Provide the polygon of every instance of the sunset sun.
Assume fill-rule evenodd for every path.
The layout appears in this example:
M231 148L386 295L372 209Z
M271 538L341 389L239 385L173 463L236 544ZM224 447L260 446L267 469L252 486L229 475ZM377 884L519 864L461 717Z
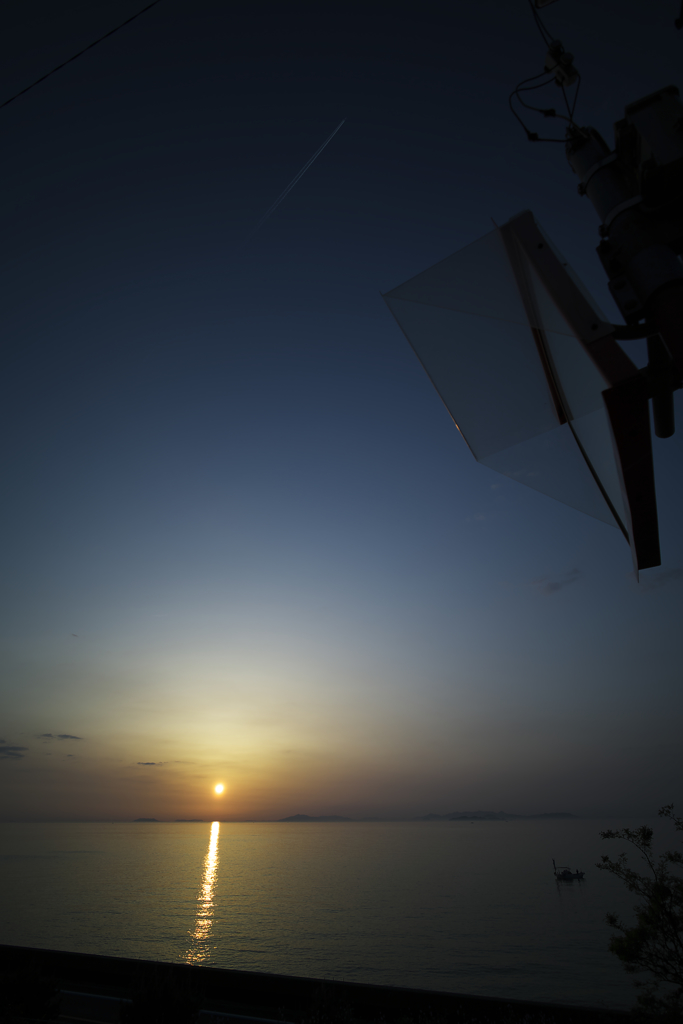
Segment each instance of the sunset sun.
M214 792L218 795L222 794L224 790L224 785L221 783L219 783L214 786Z

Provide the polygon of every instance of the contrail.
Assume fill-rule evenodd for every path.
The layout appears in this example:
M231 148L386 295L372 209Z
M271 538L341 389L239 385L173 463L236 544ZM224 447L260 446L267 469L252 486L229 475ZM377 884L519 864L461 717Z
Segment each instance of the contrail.
M346 118L344 118L329 136L299 171L271 206L267 209L250 234L254 234L263 224L275 210L301 178L336 134L345 122Z

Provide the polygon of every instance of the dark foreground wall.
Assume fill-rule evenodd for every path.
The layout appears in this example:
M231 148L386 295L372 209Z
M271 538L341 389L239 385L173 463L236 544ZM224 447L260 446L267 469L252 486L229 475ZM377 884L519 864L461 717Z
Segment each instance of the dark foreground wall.
M0 945L0 1022L36 1020L87 1021L102 1024L234 1024L241 1018L290 1022L294 1024L351 1024L355 1021L382 1024L463 1024L473 1021L500 1024L622 1024L628 1015L620 1012L391 987L315 979Z

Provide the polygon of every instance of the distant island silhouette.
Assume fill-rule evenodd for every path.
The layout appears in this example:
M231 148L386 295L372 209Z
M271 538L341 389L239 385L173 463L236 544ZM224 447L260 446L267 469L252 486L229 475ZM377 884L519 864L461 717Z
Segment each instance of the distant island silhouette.
M158 819L154 818L137 818L139 819L134 819L134 823L139 822L158 822Z
M323 822L346 821L352 821L353 819L336 815L315 816L311 816L304 814L297 814L278 820L282 822Z
M526 815L514 814L502 811L497 812L489 811L456 811L445 814L432 813L411 819L413 821L493 821L577 819L576 815L566 812L548 812ZM296 814L277 820L281 822L319 822L352 821L359 820L363 822L378 821L385 821L391 819L372 818L354 819L337 815L312 816L305 814Z
M413 820L427 821L446 820L454 821L463 820L520 820L563 819L573 819L578 816L565 812L547 812L531 815L525 815L513 814L501 811L497 812L489 811L455 811L448 814L442 815L432 813Z

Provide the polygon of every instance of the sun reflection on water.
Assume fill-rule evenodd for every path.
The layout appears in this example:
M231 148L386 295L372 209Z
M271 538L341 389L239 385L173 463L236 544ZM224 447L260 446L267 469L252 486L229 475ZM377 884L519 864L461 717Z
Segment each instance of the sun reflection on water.
M205 944L210 935L212 928L214 908L214 891L218 865L219 861L218 850L220 823L216 821L212 823L208 847L204 862L202 882L197 897L198 904L195 922L194 930L190 933L193 941L184 959L190 963L197 963L206 959Z

